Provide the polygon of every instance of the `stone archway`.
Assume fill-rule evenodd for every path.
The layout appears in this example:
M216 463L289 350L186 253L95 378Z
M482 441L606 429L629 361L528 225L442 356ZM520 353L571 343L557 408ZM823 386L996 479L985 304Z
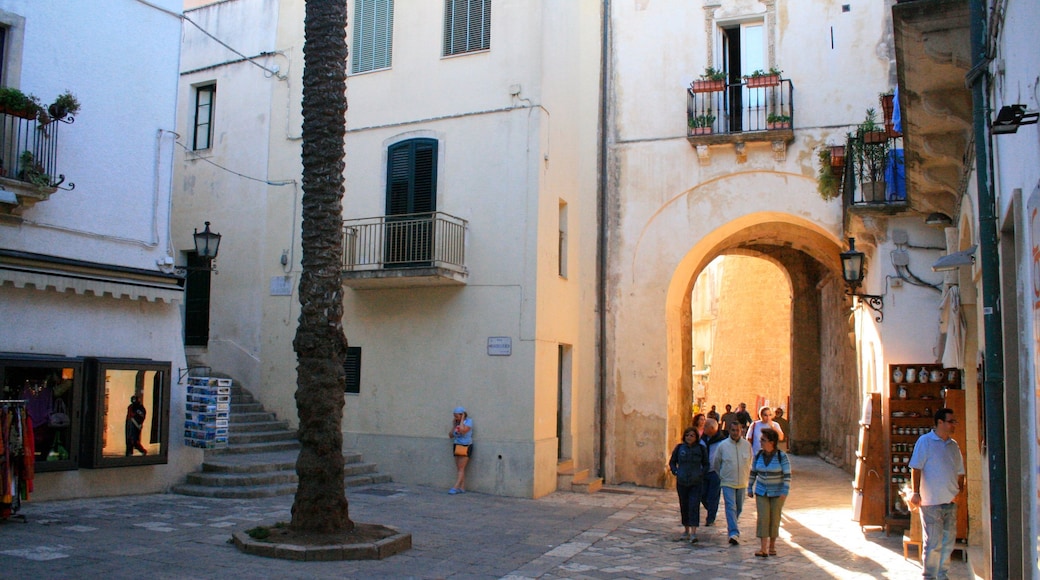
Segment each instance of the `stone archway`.
M749 225L730 233L705 250L692 249L677 269L670 286L666 318L669 348L669 403L668 436L675 441L687 422L682 410L689 409L693 370L690 364L690 292L697 276L709 262L719 255L744 255L764 259L778 266L786 275L791 296L791 320L789 337L777 337L790 340L790 405L798 410L791 423L792 453L814 454L834 443L824 444L820 439L826 417L823 391L855 386L854 353L845 337L847 313L830 305L842 303L843 288L837 270L840 247L837 241L817 228L792 221L765 221ZM839 413L830 419L844 423L846 413ZM837 349L825 348L835 342L835 336L842 341ZM698 264L694 269L683 268L688 263ZM842 445L843 436L839 436L837 445ZM778 291L771 288L762 291Z

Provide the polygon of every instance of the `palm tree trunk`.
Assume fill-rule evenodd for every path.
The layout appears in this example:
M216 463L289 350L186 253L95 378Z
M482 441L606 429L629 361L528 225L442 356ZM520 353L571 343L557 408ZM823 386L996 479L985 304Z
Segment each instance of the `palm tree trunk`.
M341 426L344 401L344 376L342 364L347 344L342 325L342 212L346 95L346 0L306 0L303 88L303 131L302 272L299 291L301 310L294 346L298 363L297 407L300 422L299 437L302 446L296 465L299 482L292 509L292 529L328 533L353 529L344 488L344 469Z

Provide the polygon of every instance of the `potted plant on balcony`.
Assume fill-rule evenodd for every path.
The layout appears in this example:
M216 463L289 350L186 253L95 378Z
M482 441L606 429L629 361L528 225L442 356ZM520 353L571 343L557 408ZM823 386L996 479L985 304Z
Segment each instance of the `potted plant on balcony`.
M767 117L766 121L767 125L767 129L771 130L780 129L790 129L791 117L788 115L770 113Z
M771 67L768 72L760 69L754 71L748 75L744 75L748 88L757 88L775 86L779 84L782 72L781 70L775 67Z
M77 114L80 109L80 104L74 94L67 90L56 97L55 101L48 106L47 110L51 118L55 120L59 120L63 119L67 116Z
M688 120L691 135L700 135L711 134L713 131L713 124L716 118L710 108L704 114L698 115L689 115Z
M820 162L820 166L817 174L818 188L818 192L824 200L829 200L838 196L840 192L841 177L841 173L836 174L833 168L832 148L825 146L818 149L817 156Z
M875 109L867 109L864 121L858 126L856 136L852 142L855 159L855 171L862 188L863 201L868 202L884 201L887 184L885 178L885 172L888 161L889 146L886 132L877 123Z
M12 115L27 119L35 119L43 109L38 98L34 95L24 93L17 89L9 87L0 87L0 113Z
M36 159L33 153L26 149L19 157L19 171L16 177L21 181L30 183L38 187L47 187L51 186L51 179L43 167Z
M721 70L717 70L712 67L705 68L705 73L701 75L700 80L694 80L691 84L690 90L694 93L703 93L718 92L724 90L726 86L726 73Z

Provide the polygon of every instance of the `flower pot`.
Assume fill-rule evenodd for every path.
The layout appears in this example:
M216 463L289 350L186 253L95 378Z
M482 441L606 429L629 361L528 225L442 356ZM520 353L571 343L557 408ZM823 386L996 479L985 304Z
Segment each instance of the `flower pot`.
M781 78L777 75L763 75L765 76L751 77L746 78L746 83L749 88L757 88L775 86L779 84Z
M691 135L705 135L713 133L713 127L693 127L689 129Z
M691 83L691 92L696 93L704 93L719 92L724 90L726 86L726 80L696 80Z
M895 106L894 95L882 95L880 99L883 112L883 115L885 131L888 137L898 137L903 134L894 130L894 107Z
M790 129L790 122L773 122L771 123L767 122L767 130Z
M861 183L864 202L872 203L885 201L886 190L887 186L886 182L882 180L875 181L865 181Z
M845 158L845 146L842 145L830 146L830 152L831 168L841 168L844 166Z
M883 143L888 140L888 135L886 131L871 131L863 133L863 142L866 144L874 144Z

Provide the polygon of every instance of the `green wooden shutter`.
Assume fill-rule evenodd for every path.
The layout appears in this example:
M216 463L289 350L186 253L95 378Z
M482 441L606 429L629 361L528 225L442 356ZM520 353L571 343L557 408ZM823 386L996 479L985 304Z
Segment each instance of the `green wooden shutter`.
M360 392L361 347L348 347L343 363L343 368L345 375L345 393L359 394Z

